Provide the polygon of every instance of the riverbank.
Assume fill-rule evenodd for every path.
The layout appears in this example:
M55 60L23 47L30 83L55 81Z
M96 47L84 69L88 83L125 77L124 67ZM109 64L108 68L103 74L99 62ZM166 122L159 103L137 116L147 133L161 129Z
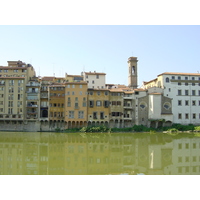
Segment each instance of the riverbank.
M126 133L124 132L129 133L148 132L151 133L157 132L168 133L180 133L182 132L187 133L196 132L200 132L200 126L196 126L191 124L188 125L174 124L170 127L162 127L156 128L148 127L141 125L134 125L133 127L125 128L109 128L105 126L84 127L80 128L68 129L62 131L59 129L54 130L57 132L75 133L74 132L93 133L93 132L95 133L99 132L100 133L121 133L119 132Z

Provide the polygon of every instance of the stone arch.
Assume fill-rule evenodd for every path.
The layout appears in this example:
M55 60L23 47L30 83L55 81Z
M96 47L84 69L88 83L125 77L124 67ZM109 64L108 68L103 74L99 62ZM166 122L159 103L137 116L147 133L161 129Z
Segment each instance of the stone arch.
M164 125L167 127L168 127L172 126L172 122L170 121L166 121Z

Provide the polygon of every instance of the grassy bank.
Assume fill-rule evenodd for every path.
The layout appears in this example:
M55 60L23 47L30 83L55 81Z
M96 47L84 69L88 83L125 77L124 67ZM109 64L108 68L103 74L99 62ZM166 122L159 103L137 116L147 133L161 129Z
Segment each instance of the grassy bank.
M191 124L188 125L174 124L170 127L167 127L151 128L141 125L134 125L133 127L125 128L109 128L105 126L101 126L85 127L81 128L67 129L63 131L62 132L70 133L81 132L85 133L89 132L91 133L96 132L103 133L128 132L126 133L137 132L148 132L152 133L156 132L160 132L175 133L173 134L180 132L200 132L200 126L195 126ZM60 132L62 131L58 128L54 131L59 132Z

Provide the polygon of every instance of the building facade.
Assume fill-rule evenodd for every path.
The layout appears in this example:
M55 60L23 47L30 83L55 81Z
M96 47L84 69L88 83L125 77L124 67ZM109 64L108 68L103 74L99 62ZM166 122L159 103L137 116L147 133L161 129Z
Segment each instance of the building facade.
M138 66L138 62L137 57L130 57L128 60L128 86L111 84L106 84L106 74L95 72L82 72L81 75L69 75L66 73L64 77L36 77L35 71L32 65L19 61L8 61L8 66L0 66L0 130L7 130L32 131L53 131L57 129L61 129L80 128L86 126L106 126L112 128L118 128L131 127L135 125L142 125L150 127L154 127L169 126L173 123L188 124L199 124L200 114L199 105L200 107L200 74L167 72L159 74L157 78L148 82L144 82L142 88L137 88Z
M172 104L168 104L169 107L172 107L173 115L173 123L188 124L200 124L199 120L200 118L200 108L199 110L200 102L200 74L198 73L180 73L166 72L157 76L157 78L153 80L148 82L144 82L143 88L148 89L156 87L161 88L163 92L163 95L172 99ZM166 105L165 108L167 108Z

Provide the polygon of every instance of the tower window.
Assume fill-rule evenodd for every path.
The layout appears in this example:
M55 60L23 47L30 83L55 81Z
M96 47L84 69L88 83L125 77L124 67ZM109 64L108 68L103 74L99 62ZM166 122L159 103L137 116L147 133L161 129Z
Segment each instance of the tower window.
M135 66L132 66L132 74L135 74Z

